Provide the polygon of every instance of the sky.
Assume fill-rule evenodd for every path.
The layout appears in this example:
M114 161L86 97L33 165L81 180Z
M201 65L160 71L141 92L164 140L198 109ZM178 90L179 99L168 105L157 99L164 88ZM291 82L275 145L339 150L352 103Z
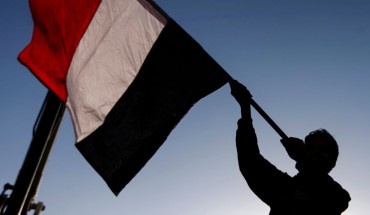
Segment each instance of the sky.
M324 127L334 136L339 145L340 153L337 165L330 175L350 193L352 199L348 209L342 214L351 215L367 215L370 210L369 200L370 162L370 47L370 0L225 0L157 0L156 3L187 31L231 76L247 86L256 101L282 129L289 136L304 138L310 131ZM230 94L230 87L226 85L198 102L176 127L156 154L116 198L103 180L90 166L74 146L74 133L69 113L65 115L43 178L36 201L42 201L46 206L45 215L118 214L140 215L147 214L174 215L221 215L268 214L270 208L259 200L248 187L238 168L235 144L236 123L240 116L239 106ZM17 55L30 41L33 25L27 0L0 0L0 7L0 138L0 185L14 183L32 138L32 130L47 90L28 70L17 61ZM297 173L294 167L295 163L289 159L280 142L280 137L254 110L252 114L261 152L265 158L282 170L293 176Z

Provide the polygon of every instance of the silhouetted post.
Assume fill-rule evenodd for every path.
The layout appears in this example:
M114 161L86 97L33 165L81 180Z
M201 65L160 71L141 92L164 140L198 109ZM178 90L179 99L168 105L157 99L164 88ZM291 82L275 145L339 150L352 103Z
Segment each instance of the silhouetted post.
M35 125L34 130L33 137L29 148L22 166L18 174L14 188L7 202L4 215L23 215L27 213L30 203L33 199L36 193L47 161L63 116L65 109L65 104L61 102L55 94L49 91L45 99L38 118Z

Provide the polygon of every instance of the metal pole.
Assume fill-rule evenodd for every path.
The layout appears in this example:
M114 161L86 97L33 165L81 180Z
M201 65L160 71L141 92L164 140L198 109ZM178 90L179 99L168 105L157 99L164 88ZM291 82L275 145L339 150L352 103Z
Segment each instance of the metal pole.
M283 139L287 139L288 137L278 126L265 112L251 97L251 104L257 112L261 113L260 114L280 136Z
M56 133L60 125L65 109L65 104L61 102L55 94L49 91L45 99L34 131L34 135L22 166L18 174L16 182L7 204L4 215L15 215L26 214L29 206L30 201L37 190L42 174L44 168L56 135ZM32 189L33 193L29 193Z
M24 206L28 205L28 207L23 207L23 211L22 214L24 214L31 209L32 209L36 210L34 214L38 214L38 210L39 211L46 209L42 202L35 203L34 201L37 195L38 191L44 172L46 165L52 149L54 145L54 141L56 137L59 130L59 125L60 125L63 118L63 116L65 108L61 109L56 116L56 120L53 126L50 131L50 136L45 146L44 152L40 160L40 163L38 167L27 198ZM35 135L37 128L38 127L35 127L33 131Z

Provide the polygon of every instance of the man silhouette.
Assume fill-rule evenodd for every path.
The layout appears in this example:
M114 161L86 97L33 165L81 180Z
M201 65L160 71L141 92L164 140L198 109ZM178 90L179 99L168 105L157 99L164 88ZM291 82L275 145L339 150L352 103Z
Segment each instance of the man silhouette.
M231 93L239 104L241 108L241 118L238 122L238 128L236 134L236 142L239 166L241 172L253 192L264 202L270 206L270 215L338 215L347 209L350 197L347 191L345 190L329 176L329 172L335 166L338 155L338 146L334 138L325 129L320 129L312 132L305 138L305 142L297 138L282 139L281 142L285 148L289 156L296 161L296 167L299 173L293 177L279 170L261 155L257 143L257 139L253 125L251 115L250 105L251 95L245 86L234 80L230 82Z

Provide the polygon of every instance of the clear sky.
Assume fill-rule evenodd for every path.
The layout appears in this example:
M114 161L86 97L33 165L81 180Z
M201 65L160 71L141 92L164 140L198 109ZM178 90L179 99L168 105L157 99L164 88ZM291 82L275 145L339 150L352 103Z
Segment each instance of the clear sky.
M352 199L345 215L367 215L369 211L370 153L370 0L223 0L156 0L160 6L204 47L229 74L247 86L256 100L288 135L303 138L308 132L318 128L325 128L334 135L340 147L340 154L337 166L331 173L334 179L350 192ZM240 115L238 106L230 94L229 85L224 87L197 103L174 130L161 148L144 168L116 198L104 182L79 153L74 145L74 134L69 114L66 114L42 182L37 200L45 203L47 210L41 214L63 215L100 214L116 215L121 214L140 215L149 214L172 215L217 215L268 214L269 208L252 193L238 170L235 145L236 123ZM1 0L0 5L0 119L0 185L10 182L14 183L31 140L32 128L47 91L17 60L18 53L24 48L31 38L33 25L27 0ZM294 163L290 160L280 144L279 137L257 113L253 112L254 121L261 151L264 156L282 170L295 175Z

